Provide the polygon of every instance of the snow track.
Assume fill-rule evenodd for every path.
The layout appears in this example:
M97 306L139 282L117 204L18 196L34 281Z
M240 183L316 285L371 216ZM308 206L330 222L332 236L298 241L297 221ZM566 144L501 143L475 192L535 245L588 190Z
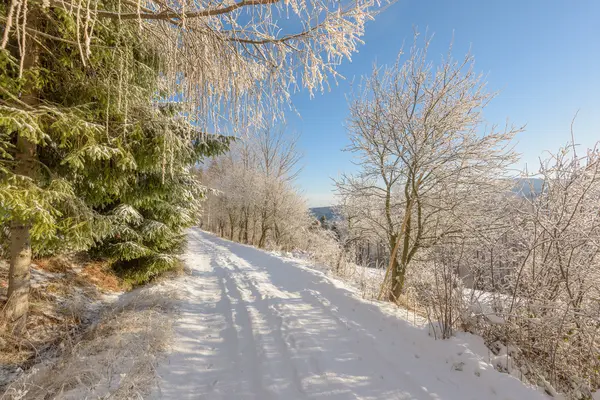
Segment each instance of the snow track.
M434 341L422 327L416 327L399 317L402 312L387 305L362 301L350 290L334 283L320 272L309 269L299 261L283 259L259 250L224 240L199 230L191 230L186 263L192 274L181 279L182 298L172 351L158 369L160 381L153 398L178 399L254 399L258 400L335 399L540 399L544 396L513 378L495 371L485 360L487 354L478 338L466 334L448 341Z

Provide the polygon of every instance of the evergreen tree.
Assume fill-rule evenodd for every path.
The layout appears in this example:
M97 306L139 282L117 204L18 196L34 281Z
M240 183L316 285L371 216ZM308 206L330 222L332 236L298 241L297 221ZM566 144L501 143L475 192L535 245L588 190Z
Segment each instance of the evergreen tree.
M193 225L200 219L201 205L205 197L205 188L190 168L210 155L216 155L227 149L230 139L222 136L207 135L200 133L184 119L177 117L178 113L173 106L163 106L157 110L149 109L137 111L142 118L136 133L130 136L132 154L137 166L133 173L131 183L121 191L119 197L101 207L98 211L116 220L110 236L94 249L99 254L113 258L116 262L116 267L135 283L142 283L164 270L171 268L178 262L177 256L184 243L184 229Z
M322 227L326 229L327 227L327 221L325 215L322 215L319 219L320 222Z
M227 146L227 139L198 133L174 107L166 104L158 106L158 56L136 36L135 30L110 23L97 28L97 47L85 62L72 44L78 27L71 17L57 8L49 10L57 23L43 28L50 35L64 37L62 42L39 36L37 45L47 50L36 54L36 65L20 73L16 41L10 41L6 50L0 50L0 81L2 85L0 96L0 222L4 239L8 239L9 230L22 236L20 255L13 254L10 272L9 302L6 306L8 321L25 321L27 300L30 254L49 254L95 248L97 254L112 256L122 269L133 267L144 280L175 263L174 252L181 248L183 229L196 221L203 189L188 170L207 155L224 150ZM25 91L35 93L35 105L23 101ZM7 240L2 240L4 254L8 253Z

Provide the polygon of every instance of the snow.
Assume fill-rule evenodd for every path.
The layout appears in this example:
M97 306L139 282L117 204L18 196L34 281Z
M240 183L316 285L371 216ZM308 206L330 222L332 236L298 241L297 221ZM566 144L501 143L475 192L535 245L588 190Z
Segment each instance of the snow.
M502 294L470 289L464 289L464 299L469 305L471 310L475 315L479 315L485 317L489 323L500 325L507 323L504 319L496 314L498 309L502 309L512 301L512 297Z
M173 345L165 360L158 366L159 386L152 397L168 399L341 399L546 399L545 395L508 374L500 373L488 362L491 354L480 337L464 333L445 341L429 337L427 326L405 319L406 311L387 304L362 300L356 290L307 267L305 262L284 258L246 246L227 241L196 229L190 231L186 264L191 274L180 282L181 295Z

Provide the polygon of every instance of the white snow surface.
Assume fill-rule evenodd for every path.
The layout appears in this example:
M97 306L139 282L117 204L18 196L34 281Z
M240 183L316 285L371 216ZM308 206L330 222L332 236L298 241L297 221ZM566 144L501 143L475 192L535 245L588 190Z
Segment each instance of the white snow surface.
M548 399L544 394L509 375L498 372L488 362L490 354L480 337L462 333L449 340L436 340L429 336L427 326L416 326L406 319L406 311L387 304L362 300L354 290L309 267L303 261L280 257L254 248L227 241L195 228L190 232L186 263L191 273L181 281L180 313L175 329L175 339L168 356L158 367L159 385L152 397L166 399L254 399L258 400L331 399L479 399Z

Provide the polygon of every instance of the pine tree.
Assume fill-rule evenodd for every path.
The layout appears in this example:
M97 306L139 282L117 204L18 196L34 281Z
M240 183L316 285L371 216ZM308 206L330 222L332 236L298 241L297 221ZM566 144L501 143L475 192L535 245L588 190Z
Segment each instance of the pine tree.
M136 111L142 118L137 130L130 138L130 147L137 166L133 174L130 184L122 190L118 198L102 206L101 212L115 222L110 237L94 249L97 253L114 259L118 270L134 283L143 283L162 271L174 267L178 262L177 254L182 250L184 242L184 229L196 224L200 217L206 190L192 170L192 166L202 162L205 157L217 155L227 149L230 138L216 135L201 134L186 120L178 117L178 111L170 105L154 110Z
M2 236L8 239L10 230L24 236L19 242L24 249L11 263L9 301L6 307L8 320L22 327L25 319L28 289L29 260L31 256L95 248L98 254L111 256L118 261L130 261L145 278L176 263L173 253L182 247L182 230L196 221L203 189L188 171L205 156L224 150L229 142L226 138L201 134L170 105L158 106L157 55L137 37L134 30L108 24L97 29L96 36L103 41L85 63L78 55L78 49L68 43L40 38L38 45L50 50L37 54L36 68L27 68L21 77L14 42L9 42L6 50L0 50L1 69L0 80L4 84L0 99L0 171L2 178L0 189ZM76 24L58 8L54 17L59 23L45 31L67 38L76 35ZM36 107L22 102L22 93L35 87ZM8 240L3 240L3 253L9 253ZM25 160L22 153L28 145L31 152Z
M94 61L98 69L88 69L77 59L72 59L73 49L68 43L46 40L42 35L35 35L24 50L21 39L12 37L7 42L6 49L0 50L0 79L3 83L0 95L0 125L3 153L0 162L2 177L0 188L0 205L3 210L1 224L10 228L10 260L8 302L5 307L6 319L16 330L24 327L28 305L29 279L29 266L33 250L43 252L58 243L77 249L88 248L103 231L101 221L85 203L76 195L73 184L68 178L77 169L77 165L69 161L70 157L77 156L93 159L109 159L124 155L116 148L109 152L102 152L105 128L99 122L98 104L102 101L93 96L103 91L93 73L109 67L108 52L97 52ZM58 24L43 27L49 33L60 32L67 41L75 26L72 20L57 10L55 20ZM41 27L41 10L37 9L29 15ZM66 157L53 165L52 154L60 150ZM17 59L24 51L26 56Z

